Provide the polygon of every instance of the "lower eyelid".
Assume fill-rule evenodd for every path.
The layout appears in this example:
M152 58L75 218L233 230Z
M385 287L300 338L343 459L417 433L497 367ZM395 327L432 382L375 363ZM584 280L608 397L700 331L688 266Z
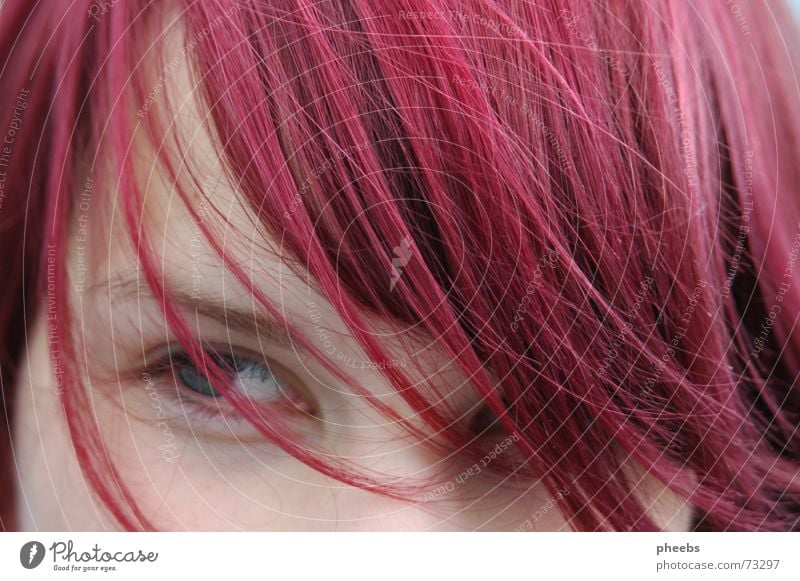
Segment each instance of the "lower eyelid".
M171 421L186 423L192 432L223 431L231 435L231 431L236 430L237 436L241 433L248 434L260 439L264 439L257 427L244 417L226 397L204 397L178 385L172 371L166 371L156 382L156 388L160 394L164 396L165 406L171 408L172 414ZM262 403L253 407L254 417L266 416L267 409L293 420L312 417L312 410L307 406L302 408L302 400L286 395L282 400L267 404Z
M189 395L179 393L179 388L175 385L170 377L165 377L163 383L157 382L157 388L163 398L162 408L166 426L195 435L204 435L215 434L219 436L235 437L236 440L251 439L263 440L263 437L256 427L246 419L223 397L201 401Z

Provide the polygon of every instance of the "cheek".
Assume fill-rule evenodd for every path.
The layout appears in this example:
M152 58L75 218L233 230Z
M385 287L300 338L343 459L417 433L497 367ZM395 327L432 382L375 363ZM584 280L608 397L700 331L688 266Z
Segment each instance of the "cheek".
M641 466L629 466L629 470L640 483L635 489L635 494L640 498L643 505L649 508L648 512L652 519L666 531L681 532L691 530L693 521L693 509L686 499L680 496L668 488L653 476L646 473Z
M326 482L322 476L270 445L225 443L218 442L178 431L166 435L158 426L120 420L131 429L106 435L116 442L113 452L121 476L144 515L157 530L295 530L303 528L304 519L313 519L318 508L313 503L314 498L325 497Z
M100 503L92 500L88 485L82 477L68 434L47 349L48 345L43 316L39 316L29 337L28 352L22 363L17 381L13 421L13 446L18 472L15 500L19 530L74 530L78 531L114 529L115 526Z
M160 421L154 411L148 417L139 407L133 415L117 405L102 410L104 425L117 427L105 434L105 441L114 443L113 453L122 479L155 529L166 530L504 530L520 529L530 517L529 530L559 530L565 525L554 500L549 500L547 492L540 485L527 488L502 486L477 476L459 484L457 490L434 502L416 504L398 501L335 482L315 471L271 444L221 442ZM337 451L348 457L361 459L362 464L380 474L422 474L426 466L435 465L436 457L426 457L420 445L409 445L398 438L386 440L377 454L375 427L356 433L348 431L347 446Z

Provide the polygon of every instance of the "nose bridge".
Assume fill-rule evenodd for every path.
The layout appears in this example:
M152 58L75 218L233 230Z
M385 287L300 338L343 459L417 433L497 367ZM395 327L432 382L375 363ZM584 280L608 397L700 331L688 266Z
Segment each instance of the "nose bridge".
M432 446L431 441L441 441L409 403L382 378L373 372L353 374L361 386L404 419L398 422L386 416L369 400L349 393L343 397L341 392L329 398L330 407L324 410L326 447L333 457L344 460L350 469L362 472L387 486L412 492L408 500L399 500L372 491L346 486L339 489L326 502L325 512L335 513L338 530L472 530L481 527L495 515L486 513L488 505L497 501L497 495L491 492L487 497L483 470L462 474L461 462L455 461L456 449L451 452ZM447 409L470 411L475 405L476 396L454 369L441 363L428 362L422 375L425 380L433 378L437 389L426 393L433 405L445 398ZM420 384L420 370L416 368L404 370ZM427 441L411 431L403 422L432 437Z
M558 508L558 501L548 497L549 493L540 484L512 492L507 489L483 486L458 485L454 480L440 480L430 483L429 491L439 489L448 491L439 495L423 493L412 501L397 500L371 491L350 487L336 495L334 509L338 530L361 531L466 531L559 530L565 526L565 521Z
M336 497L337 529L351 531L412 531L435 530L451 530L444 526L444 514L423 504L398 500L370 491L353 488Z
M338 529L356 531L389 530L393 531L418 530L461 530L446 521L448 510L443 510L441 502L432 502L429 492L448 477L447 458L399 424L384 417L376 410L362 408L358 414L340 418L349 425L339 425L333 434L329 433L328 442L338 457L349 459L352 469L364 473L384 484L390 492L407 493L408 501L374 491L348 486L339 489L330 500L335 506L329 507L335 511Z
M463 531L482 530L516 530L529 518L531 530L558 530L566 524L555 501L541 482L512 480L493 474L479 461L473 464L455 461L454 457L434 448L385 420L383 424L373 421L370 426L349 429L343 451L359 465L391 488L393 483L413 493L408 500L399 500L379 493L348 486L335 498L338 528L355 531L384 530L398 531L411 530Z

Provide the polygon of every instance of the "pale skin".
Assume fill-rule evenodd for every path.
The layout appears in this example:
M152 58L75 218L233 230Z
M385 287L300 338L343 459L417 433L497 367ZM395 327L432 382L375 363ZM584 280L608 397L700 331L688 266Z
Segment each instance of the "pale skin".
M196 335L224 351L259 355L269 362L281 382L290 384L298 406L313 408L313 414L290 411L298 433L330 453L387 478L431 479L429 498L437 490L436 502L405 502L337 482L289 455L234 415L193 414L167 393L180 388L175 375L143 371L174 344L174 338L142 277L118 203L112 207L109 187L93 184L85 213L77 209L70 238L70 266L73 283L71 291L86 387L109 453L150 524L164 530L569 530L550 492L537 481L522 486L474 473L443 494L440 490L460 474L446 474L448 458L410 437L401 427L386 418L319 362L282 336L280 325L251 328L256 308L249 292L227 271L158 167L153 146L140 138L136 144L138 177L147 193L144 218L170 289L182 296L182 311ZM311 289L306 279L289 270L278 245L253 226L257 222L238 198L235 186L224 179L214 145L202 129L203 117L188 69L184 63L167 78L167 89L180 96L175 128L188 144L194 174L208 177L202 189L210 204L199 195L192 203L225 244L225 250L309 340L362 386L417 425L418 421L379 370L375 370L327 299ZM16 388L14 451L19 477L16 500L20 530L101 530L118 528L83 477L70 442L49 355L46 306L42 305L28 332L26 352ZM468 419L482 407L475 392L432 341L413 341L386 323L383 342L398 366ZM639 494L658 523L671 530L688 530L691 508L662 484L629 464ZM207 397L206 408L214 412L216 399Z

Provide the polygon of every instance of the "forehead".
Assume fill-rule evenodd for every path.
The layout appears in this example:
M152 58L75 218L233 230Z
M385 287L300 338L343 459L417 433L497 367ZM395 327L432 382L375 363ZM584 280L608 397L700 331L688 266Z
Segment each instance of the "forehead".
M126 197L133 195L139 202L133 220L165 268L178 275L199 258L207 271L222 265L202 231L207 227L224 245L224 253L241 263L254 254L258 256L259 270L267 274L281 270L280 251L264 231L252 210L237 193L236 185L229 180L222 158L209 130L210 118L200 96L198 81L191 68L191 54L182 49L184 39L182 29L174 24L148 53L134 74L139 76L145 93L143 101L132 91L124 97L133 128L127 156L133 172L135 192L122 191L118 167L100 173L102 184L94 183L90 177L84 181L92 188L91 196L101 203L81 204L78 198L78 218L91 223L91 234L104 252L94 252L90 284L96 284L125 275L137 264L137 255L125 214ZM109 149L101 144L94 153L91 167L106 168L103 152ZM225 275L221 269L215 278L220 279ZM85 186L79 183L78 190L86 190ZM291 273L283 272L281 276L285 279ZM151 135L148 126L156 129Z
M236 263L242 275L291 320L307 320L308 303L332 321L334 315L327 301L315 294L304 278L292 272L281 258L281 250L272 240L229 178L209 128L210 121L187 53L182 50L183 34L177 26L170 29L137 69L146 97L143 102L132 89L125 97L125 110L110 114L126 114L131 121L132 133L126 155L134 183L122 184L120 168L110 166L111 136L105 136L79 168L69 238L69 268L76 309L94 301L98 325L110 327L115 303L161 319L140 258L146 254L160 283L167 292L179 291L194 298L214 298L214 308L236 307L237 311L263 314L248 288L225 263ZM136 237L140 232L142 245L137 249ZM147 131L150 122L155 131Z
M269 235L232 180L209 128L211 121L189 59L181 51L183 36L177 27L166 33L161 61L150 55L140 71L146 87L160 87L153 102L129 99L130 113L135 128L130 149L137 193L143 203L134 220L148 240L147 253L151 253L167 290L179 288L193 295L216 298L221 304L252 312L262 310L250 292L227 266L202 229L206 227L226 259L237 265L249 279L318 349L325 350L324 337L335 337L337 349L363 361L367 357L327 298L317 293L303 268L289 268L281 246ZM87 274L87 288L94 288L108 311L124 297L112 296L116 281L137 279L144 294L149 294L125 213L117 178L112 171L110 182L93 187L112 202L93 208L99 214L91 218L91 243L92 267ZM406 368L418 384L435 379L437 392L443 397L470 400L467 410L475 403L473 390L462 389L466 382L431 340L418 341L399 335L389 325L371 321L385 331L380 339L394 360L413 361L414 369ZM391 391L375 371L358 379L384 394ZM144 126L150 115L157 115L160 140L149 138ZM166 161L173 165L175 177L167 170Z
M301 319L326 319L323 309L338 322L340 318L328 305L338 303L335 288L327 298L316 294L307 274L280 245L280 241L270 237L225 167L220 145L212 138L211 119L199 83L202 77L191 69L192 52L185 49L192 43L176 23L168 31L153 31L152 36L160 38L146 53L141 65L135 72L142 80L142 92L127 94L128 114L135 129L129 152L134 161L137 194L142 197L142 207L135 212L133 228L142 231L148 238L147 252L153 255L170 283L177 279L185 289L202 284L207 294L228 298L235 295L248 305L253 304L253 298L226 268L203 230L207 228L228 259L237 264L278 308L289 314L299 314ZM111 229L98 240L100 250L91 283L101 287L109 280L132 276L143 277L113 172L106 187L113 210L109 218L96 220L93 225L110 224ZM408 345L410 337L400 337L389 321L380 321L382 343L399 339ZM414 344L433 351L437 337L415 337ZM373 260L373 268L385 267L383 293L372 293L383 297L391 279L390 265L379 265ZM355 215L359 205L343 205L343 212L350 212L354 223L366 214ZM160 120L153 138L144 129L154 118ZM397 256L403 240L384 240ZM352 276L353 287L367 284L369 277ZM163 160L169 160L175 171L174 177L166 169ZM422 326L415 322L403 324L400 330ZM302 135L296 138L298 145L306 142ZM367 251L363 255L379 255L375 252ZM375 238L388 238L378 232Z

